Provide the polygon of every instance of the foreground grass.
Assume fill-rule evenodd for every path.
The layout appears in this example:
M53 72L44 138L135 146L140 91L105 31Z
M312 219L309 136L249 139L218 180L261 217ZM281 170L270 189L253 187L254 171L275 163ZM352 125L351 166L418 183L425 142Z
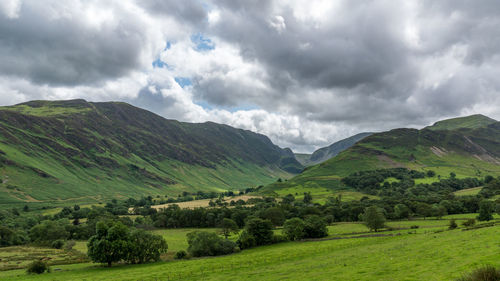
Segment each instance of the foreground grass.
M129 266L119 266L108 268L87 264L60 266L58 271L37 276L27 275L22 271L14 271L0 272L0 279L5 280L194 280L198 279L209 280L372 280L451 280L479 265L491 263L496 266L500 258L498 236L499 226L468 231L456 230L436 233L406 234L389 237L378 237L307 242L290 242L247 250L229 256Z

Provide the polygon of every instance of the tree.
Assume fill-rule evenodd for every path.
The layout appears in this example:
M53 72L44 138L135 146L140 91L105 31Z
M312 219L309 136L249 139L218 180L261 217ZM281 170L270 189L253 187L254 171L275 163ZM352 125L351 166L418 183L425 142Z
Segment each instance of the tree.
M428 178L429 177L433 177L437 174L432 170L428 170L426 174Z
M151 261L156 261L160 260L160 255L167 252L168 247L167 243L163 237L158 235L153 234L141 229L137 229L131 232L129 239L130 247L126 260L131 263L143 263Z
M295 217L285 221L283 228L283 232L287 237L288 239L292 241L302 239L305 235L305 224L303 220L299 218Z
M312 196L310 192L305 192L304 195L303 202L307 204L311 203L312 201Z
M403 218L409 218L410 214L410 210L406 205L402 204L398 204L394 207L394 211L396 218L402 219Z
M276 207L272 207L265 210L264 211L262 217L271 221L271 223L275 226L282 226L285 220L285 215L283 211L280 208Z
M479 214L477 218L480 221L488 221L493 219L493 213L495 210L495 206L494 202L488 200L484 200L480 202L479 207Z
M222 221L221 226L223 236L224 234L225 239L229 239L228 238L231 233L238 233L239 229L238 226L234 220L228 218L224 218Z
M239 241L245 241L245 243L239 242L241 248L248 248L244 245L247 241L250 247L255 246L263 245L272 243L273 234L272 227L272 223L268 220L263 220L259 218L252 218L247 221L246 225L244 230L240 236Z
M448 213L445 207L441 205L435 204L432 207L431 211L432 215L439 219Z
M431 215L432 208L429 204L423 203L418 203L416 210L417 214L425 218Z
M376 206L371 206L367 208L366 209L363 218L366 226L371 230L374 230L376 233L378 229L379 229L383 228L386 220L384 215L382 211Z
M195 257L204 256L212 256L223 255L233 253L236 247L236 243L226 239L223 239L213 232L197 231L187 234L188 246L188 251L191 255Z
M127 258L130 246L129 239L129 229L120 222L110 223L111 222L106 223L101 221L96 224L96 235L92 236L87 243L88 251L88 255L92 261L100 263L107 263L108 267L111 267L112 262L117 262Z
M312 215L307 217L304 221L305 225L304 232L305 230L305 237L308 238L319 238L328 236L328 232L327 228L326 223L322 218L317 215Z
M66 230L65 226L70 224L65 220L57 221L45 220L39 224L32 227L29 232L29 236L31 241L35 243L41 244L45 244L50 245L53 241L61 239L62 240L66 240L70 233Z

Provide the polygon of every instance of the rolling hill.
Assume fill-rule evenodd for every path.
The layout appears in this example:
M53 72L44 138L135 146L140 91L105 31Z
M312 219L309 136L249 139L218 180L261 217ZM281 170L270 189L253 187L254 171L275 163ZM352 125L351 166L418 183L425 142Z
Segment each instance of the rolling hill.
M107 198L139 197L146 195L176 195L183 191L215 191L240 189L273 182L279 177L287 177L302 170L301 164L296 161L291 149L282 149L272 143L266 136L210 122L201 124L185 123L166 119L145 110L123 103L112 102L102 103L93 103L82 100L65 101L33 101L13 106L0 108L0 204L33 203L45 203L97 202Z
M386 132L376 133L363 139L333 158L320 164L306 168L302 173L284 183L275 183L265 187L262 192L267 193L274 192L281 195L292 193L301 194L305 191L320 193L328 193L328 190L344 190L348 188L341 183L341 178L358 171L402 167L423 171L433 170L441 177L448 177L451 171L459 177L483 177L488 174L495 175L500 175L500 122L479 114L466 117L440 121L431 126L420 130L414 129L396 129Z

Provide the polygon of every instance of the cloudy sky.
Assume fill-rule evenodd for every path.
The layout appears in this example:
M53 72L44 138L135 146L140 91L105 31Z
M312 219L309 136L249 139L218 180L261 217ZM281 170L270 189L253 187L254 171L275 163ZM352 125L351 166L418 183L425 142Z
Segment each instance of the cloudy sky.
M0 0L0 105L9 105L33 99L64 99L83 98L90 101L125 101L150 110L167 118L193 122L214 121L266 134L278 145L291 148L298 152L307 152L362 131L379 131L397 127L422 127L442 118L481 113L500 120L500 0L393 1L311 0L278 1L250 0L115 0Z

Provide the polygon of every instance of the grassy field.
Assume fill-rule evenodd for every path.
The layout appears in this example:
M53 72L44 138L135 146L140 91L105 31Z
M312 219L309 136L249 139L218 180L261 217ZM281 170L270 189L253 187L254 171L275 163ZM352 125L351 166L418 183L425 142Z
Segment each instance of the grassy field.
M465 189L454 192L455 195L457 196L461 196L476 195L481 191L483 187L477 187L473 188Z
M202 207L209 207L209 202L212 200L216 200L214 199L204 199L200 200L196 200L184 202L174 203L170 203L158 205L150 206L153 208L158 209L167 208L172 205L177 205L182 209L190 209ZM252 198L261 198L261 196L260 196L239 195L241 196L228 197L224 197L223 201L228 203L228 204L232 201L236 201L241 200L245 201L245 202Z
M71 250L69 251L49 248L26 246L15 246L11 247L0 248L0 271L21 268L25 268L28 264L37 259L45 259L48 263L53 265L64 264L69 264L83 262L88 260L85 254L76 250ZM86 245L85 247L85 253L86 251Z
M194 259L185 261L174 261L151 264L127 266L117 266L109 268L88 264L57 266L58 271L37 276L26 275L24 271L16 270L0 272L0 279L5 280L333 280L452 280L475 267L485 264L498 265L500 258L498 239L499 226L467 231L459 230L435 232L430 231L414 234L402 233L397 236L340 239L308 242L291 242L245 250L240 253L222 257ZM439 222L426 221L425 225Z

